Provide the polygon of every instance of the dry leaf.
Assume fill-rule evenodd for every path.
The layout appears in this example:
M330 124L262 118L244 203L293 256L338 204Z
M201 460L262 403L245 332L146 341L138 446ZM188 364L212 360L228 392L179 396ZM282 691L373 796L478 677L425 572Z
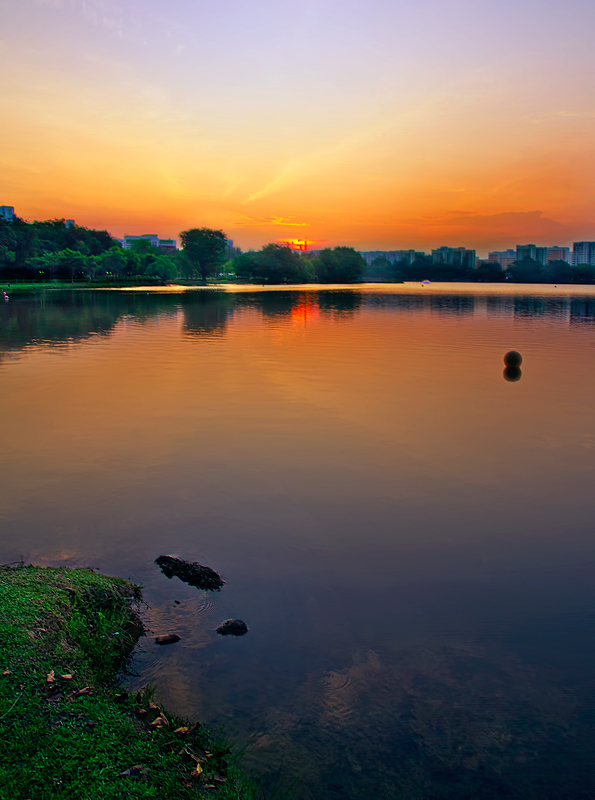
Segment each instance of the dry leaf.
M137 708L135 712L138 718L142 719L146 718L148 714L147 710L141 708Z
M181 727L174 730L174 734L179 735L185 735L188 733L189 729L188 727Z
M216 773L213 779L216 782L221 783L225 783L227 782L227 778L220 773L218 773L220 772Z
M6 670L2 672L2 677L5 677L11 674L12 674L10 670Z
M60 675L60 678L64 680L70 680L74 677L73 676L72 674L64 674Z
M202 774L203 770L200 764L201 763L197 763L196 768L191 772L191 776L194 777L198 777Z
M136 765L124 771L118 775L119 778L140 777L145 777L149 770L141 765Z
M161 711L161 710L159 706L152 702L149 703L149 709L157 711L160 715Z
M157 717L155 720L150 723L150 727L155 728L162 728L164 725L164 721L162 717Z
M54 670L52 670L47 674L46 678L46 682L47 684L51 684L55 682L55 675Z
M67 697L68 700L73 700L85 695L91 695L93 691L93 687L85 687L81 689L71 692Z

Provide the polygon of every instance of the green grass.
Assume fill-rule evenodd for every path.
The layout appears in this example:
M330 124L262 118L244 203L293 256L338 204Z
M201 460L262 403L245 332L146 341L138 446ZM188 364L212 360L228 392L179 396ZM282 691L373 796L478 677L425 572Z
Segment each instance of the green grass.
M159 279L151 278L144 278L140 276L138 281L134 279L124 279L112 280L104 279L77 281L65 281L29 282L13 280L0 282L0 292L5 291L9 296L19 294L38 292L45 290L61 290L105 288L118 288L134 286L160 286L164 284Z
M130 800L134 798L159 798L164 800L211 797L217 800L254 800L255 789L239 768L225 743L201 728L175 733L176 729L190 725L153 705L150 692L130 696L118 687L116 678L143 630L137 610L141 597L139 588L119 579L109 578L84 569L21 567L0 567L0 800ZM140 767L138 776L118 777L133 767ZM162 727L150 726L158 718L164 720ZM91 693L74 694L84 688Z

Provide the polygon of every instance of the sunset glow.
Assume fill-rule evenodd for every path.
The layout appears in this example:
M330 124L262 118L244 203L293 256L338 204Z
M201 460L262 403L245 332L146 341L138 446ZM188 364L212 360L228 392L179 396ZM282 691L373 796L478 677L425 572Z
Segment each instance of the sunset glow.
M71 218L84 225L108 229L113 234L156 232L172 238L192 225L222 228L242 249L268 242L308 240L317 247L343 244L362 249L428 249L442 245L475 247L480 253L528 242L566 245L577 239L595 239L595 103L591 84L595 58L591 40L595 6L585 0L527 0L496 2L373 0L306 0L297 7L286 0L227 1L216 4L181 0L171 7L151 0L0 0L3 121L0 127L0 204L13 205L24 219Z

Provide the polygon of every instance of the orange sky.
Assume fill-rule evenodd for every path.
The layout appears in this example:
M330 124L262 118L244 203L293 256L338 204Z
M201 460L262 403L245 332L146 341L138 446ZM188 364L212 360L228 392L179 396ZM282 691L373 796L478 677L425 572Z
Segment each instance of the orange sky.
M0 204L14 205L24 219L66 217L115 234L154 232L166 237L198 224L221 228L244 249L278 239L307 238L316 247L345 244L362 249L428 249L445 244L478 248L479 253L528 241L564 245L578 239L595 239L595 105L591 84L595 55L588 35L595 20L594 5L578 0L479 2L452 1L448 13L438 0L421 0L414 8L405 2L306 0L298 10L288 2L257 0L249 10L237 0L228 0L215 8L182 0L168 13L156 0L29 0L0 0L3 23L0 42L3 123L0 129Z

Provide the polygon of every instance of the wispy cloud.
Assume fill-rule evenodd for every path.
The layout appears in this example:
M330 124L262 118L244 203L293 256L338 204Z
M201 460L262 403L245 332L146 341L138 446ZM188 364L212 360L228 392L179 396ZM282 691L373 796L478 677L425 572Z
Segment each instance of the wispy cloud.
M563 233L565 226L558 222L543 216L542 212L537 210L526 212L506 212L488 215L469 212L452 212L432 217L423 217L404 220L399 224L406 226L414 225L464 231L484 231L494 233L521 235L530 235Z
M129 20L129 15L124 5L114 0L34 0L37 5L49 6L59 10L73 11L81 13L84 17L95 25L105 28L121 36L123 34Z
M289 227L306 227L310 223L304 222L297 222L294 217L266 216L248 216L242 215L236 219L235 224L242 227L255 226L268 227L272 226Z

